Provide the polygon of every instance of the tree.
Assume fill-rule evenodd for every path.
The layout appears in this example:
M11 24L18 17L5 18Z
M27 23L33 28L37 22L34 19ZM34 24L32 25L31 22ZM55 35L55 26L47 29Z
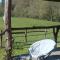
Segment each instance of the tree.
M12 0L13 2L12 4L13 4L12 14L13 16L18 16L18 17L32 17L32 18L40 18L40 19L43 18L43 19L47 19L52 21L55 18L55 15L57 15L57 13L55 13L55 11L58 6L60 6L60 3L57 2L49 2L49 1L44 1L44 0ZM54 6L56 6L56 8ZM60 15L60 12L59 15ZM60 7L59 8L60 8ZM57 12L57 11L56 11Z
M3 16L3 13L4 9L1 5L0 7L0 16Z
M4 17L4 22L5 26L4 24L5 28L6 32L5 31L6 39L6 58L5 56L6 60L12 60L12 38L11 25L11 0L5 0L5 4Z
M21 16L19 17L26 16L27 16L28 12L29 2L29 0L17 0L16 4L15 5L14 11L13 12L15 16Z

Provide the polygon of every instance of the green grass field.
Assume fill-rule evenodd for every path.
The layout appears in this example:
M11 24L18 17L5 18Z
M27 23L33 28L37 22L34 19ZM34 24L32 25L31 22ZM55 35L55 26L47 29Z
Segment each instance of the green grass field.
M56 25L60 25L60 22L53 22L45 20L36 19L30 18L20 18L16 17L18 18L14 17L12 18L11 19L12 23L12 27L26 27L39 26L49 26ZM4 22L2 17L0 17L0 29L4 28Z
M12 27L26 27L39 26L47 26L56 25L60 25L60 23L58 22L53 22L45 20L34 19L30 18L12 18Z
M28 53L28 48L26 48L30 46L28 44L30 44L31 42L31 44L36 41L47 38L49 38L53 39L53 36L52 29L48 30L50 29L46 30L48 31L46 37L45 36L45 32L32 32L27 34L27 43L25 41L25 35L23 34L16 34L12 35L14 39L14 42L24 42L16 45L17 44L13 44L13 45L15 48L19 47L21 49L13 49L13 55L17 55L25 53ZM27 27L40 26L49 26L56 25L60 25L60 22L53 22L45 20L36 19L28 18L20 18L16 17L18 18L14 17L13 17L11 21L12 21L12 27ZM0 49L0 55L1 59L0 60L4 60L2 58L4 57L5 53L4 49ZM1 16L0 18L0 31L2 29L3 31L4 27L3 21ZM5 42L6 42L5 38L3 36L3 46L5 46ZM58 42L60 40L59 35L60 37L60 33L59 31L58 38ZM37 31L41 29L35 29ZM27 30L30 31L32 30ZM23 31L25 31L24 29ZM33 31L34 31L34 30L33 29Z

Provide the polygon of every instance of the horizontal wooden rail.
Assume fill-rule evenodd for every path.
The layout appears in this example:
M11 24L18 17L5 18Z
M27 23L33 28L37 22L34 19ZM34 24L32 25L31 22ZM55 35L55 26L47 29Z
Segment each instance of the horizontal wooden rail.
M25 32L20 32L16 31L18 32L14 31L16 32L12 32L12 34L25 34ZM47 32L45 31L29 31L26 33L38 32Z
M24 34L26 32L12 32L12 34Z
M28 27L16 28L11 28L12 32L14 30L26 30L29 29L27 30L32 29L45 29L56 28L60 28L60 25L56 25L54 26L38 26ZM0 34L1 35L5 34L6 31L10 31L6 29L7 30L5 30L1 33ZM24 32L14 32L11 34L18 33L26 33ZM36 31L29 31L32 32L38 32ZM39 31L42 32L46 32L44 31ZM28 33L30 32L28 31L27 31Z
M56 28L60 28L60 25L56 25L52 26L38 26L28 27L16 28L10 28L13 30L21 30L32 29L45 29Z

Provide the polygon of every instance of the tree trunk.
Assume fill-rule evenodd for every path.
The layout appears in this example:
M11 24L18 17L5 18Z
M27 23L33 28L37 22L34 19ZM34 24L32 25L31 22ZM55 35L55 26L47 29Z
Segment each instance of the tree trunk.
M11 26L11 0L5 0L5 5L4 18L4 23L6 31L5 35L6 37L6 60L13 60L11 59L12 49L12 39Z

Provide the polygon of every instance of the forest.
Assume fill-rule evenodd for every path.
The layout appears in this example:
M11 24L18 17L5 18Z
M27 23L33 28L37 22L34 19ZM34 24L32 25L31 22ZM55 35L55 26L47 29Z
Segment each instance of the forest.
M41 0L12 0L12 10L11 8L12 12L12 17L24 17L31 18L44 19L51 21L60 21L60 2L54 2ZM2 3L0 3L0 16L3 16L4 12L3 13L4 9L4 0L2 0Z

